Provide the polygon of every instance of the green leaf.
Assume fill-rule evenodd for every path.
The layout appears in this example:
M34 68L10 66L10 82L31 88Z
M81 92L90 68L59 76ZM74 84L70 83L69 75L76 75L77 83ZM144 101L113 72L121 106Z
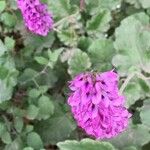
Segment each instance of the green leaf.
M40 85L39 90L42 94L47 92L49 88L48 86L44 85L42 86L41 87Z
M14 121L14 126L16 130L16 131L20 133L22 131L23 127L23 119L18 117L16 117Z
M0 92L1 90L0 95L0 103L2 103L2 102L10 99L12 95L12 92L13 90L11 86L7 86L5 81L1 80L0 81Z
M32 129L35 128L31 125L27 125L25 129L26 132L28 133L34 130Z
M121 0L104 0L106 1L102 0L99 0L100 5L98 6L102 8L106 8L112 10L118 8L118 6L122 5L121 4Z
M70 75L71 74L73 76L81 72L83 72L90 68L91 67L91 63L89 58L87 54L88 53L83 52L79 49L75 49L74 55L69 59L68 63L69 67L68 71Z
M35 150L31 147L27 147L22 150Z
M95 34L99 33L98 34L106 32L109 28L110 26L109 22L111 21L111 16L110 11L106 10L101 10L103 11L100 11L95 15L90 19L92 20L87 21L87 30L89 34Z
M144 96L140 85L139 85L138 81L136 82L130 82L125 89L124 94L126 97L126 102L125 103L127 104L125 104L128 109L131 105L132 105L142 97Z
M63 115L65 116L51 117L49 120L45 121L40 122L42 123L37 124L36 128L38 128L39 133L44 141L46 145L47 144L49 143L49 142L53 144L56 144L58 141L63 140L69 137L70 133L75 129L75 125L72 122L68 117L69 116Z
M47 65L48 63L48 59L41 56L37 56L34 58L39 64L43 65Z
M0 79L3 80L5 79L9 72L8 68L7 70L6 67L2 66L0 66L0 67Z
M20 137L17 138L11 143L7 145L6 146L4 150L22 150L23 148L23 143Z
M7 109L8 113L12 114L16 117L20 117L21 118L25 116L25 110L22 109L18 107L12 106L14 107L10 107L9 105L8 111ZM19 103L19 102L18 101L18 103Z
M0 13L4 10L6 6L6 2L3 0L1 0L0 3Z
M56 85L54 84L56 83L58 79L56 73L54 72L55 71L49 68L48 67L45 74L42 74L35 79L37 80L39 85L45 85L49 87L50 88Z
M28 134L27 138L27 142L28 146L32 147L33 149L38 150L41 148L43 148L43 143L39 135L35 132L32 132Z
M50 10L53 12L54 16L57 20L67 16L71 13L71 9L70 0L60 0L62 1L58 0L54 0L56 1L50 0L48 2Z
M15 86L17 82L17 77L18 73L16 69L15 70L15 66L13 58L7 55L3 56L4 57L0 56L0 69L1 73L0 74L0 103L2 102L10 99L12 95L14 85Z
M138 0L124 0L127 2L132 5L133 5L137 8L140 8L141 6L140 2L138 1L140 0L136 1Z
M113 139L107 140L110 142L116 147L119 149L123 149L125 147L132 146L139 147L139 148L148 143L150 140L149 128L148 128L142 124L138 124L140 125L130 125L127 130L122 133L115 138Z
M0 122L0 137L4 135L3 134L5 130L5 124L2 122Z
M0 18L3 23L7 26L10 27L14 27L16 23L16 19L15 16L7 12L5 12L1 14L1 18Z
M119 73L122 75L126 75L129 73L130 69L134 67L137 70L144 70L145 72L149 72L149 66L150 62L149 55L149 49L150 45L148 41L150 40L150 32L144 27L147 26L149 23L149 18L146 14L142 12L143 13L138 13L133 15L126 18L122 21L120 26L116 29L115 33L116 39L114 43L114 45L120 55L115 56L113 60L113 64L117 67L118 67ZM125 62L127 63L122 63Z
M113 45L113 42L111 40L103 39L98 39L94 41L93 40L88 50L90 58L91 58L92 64L95 69L99 71L104 71L112 69L111 61L113 56L114 56L115 52Z
M126 55L122 54L118 54L114 56L112 60L112 64L116 67L120 75L120 76L124 76L130 73L128 72L130 71L127 72L128 69L133 67L131 67L132 61L131 63L132 60ZM138 71L140 70L136 67L134 68Z
M22 84L23 83L29 80L32 80L33 77L37 75L38 72L37 72L34 70L30 68L26 68L23 72L19 78L19 80Z
M145 80L141 78L138 80L141 87L143 91L144 93L145 91L145 95L149 96L150 88L150 86L148 80Z
M38 50L36 51L40 51L44 48L50 48L52 45L55 39L54 33L53 32L49 32L49 34L45 37L34 35L30 33L27 34L27 33L24 35L23 36L25 40L24 39L24 44L26 47L29 46L32 48Z
M92 38L87 37L83 36L82 36L79 38L78 47L84 51L88 51L87 50L92 42Z
M44 119L44 120L49 118L54 112L54 106L52 102L53 101L50 101L49 97L45 96L41 96L38 101L38 106L39 110L38 119Z
M5 44L8 50L13 50L15 45L15 40L13 38L9 37L5 37Z
M61 49L54 50L53 52L50 50L48 50L49 64L49 66L53 69L55 64L56 64L57 61L60 55L63 50L63 48L59 48Z
M137 150L137 148L133 146L128 146L130 147L123 148L123 150Z
M36 118L38 114L39 110L39 108L34 105L29 105L29 107L27 109L27 115L26 116L27 118L32 120Z
M10 0L8 0L9 4L12 9L17 10L18 9L16 1Z
M61 49L54 50L53 52L49 50L48 52L48 56L50 61L55 62L59 59L58 58L63 50L63 48L59 48Z
M150 99L146 100L145 100L140 112L140 115L142 123L148 127L150 130L150 116L149 118L150 110Z
M115 150L115 148L111 144L107 142L103 142L97 141L90 139L83 139L83 140L79 142L74 140L70 141L72 140L68 140L64 142L60 142L56 145L61 149L59 150Z
M87 0L85 1L86 5L87 12L91 14L92 15L94 15L102 9L114 10L119 6L120 8L121 4L121 0L104 0L106 1L102 0L97 0L93 1L89 0Z
M71 133L76 127L76 126L73 121L68 114L66 114L63 108L59 106L56 102L55 107L55 112L53 116L49 119L44 121L44 120L41 121L35 124L35 131L40 134L41 137L44 142L45 145L48 145L49 143L54 144L58 143L56 142L62 141L69 137Z
M139 0L139 1L141 4L143 8L150 8L150 1L148 0Z
M41 92L37 89L31 89L31 91L30 89L28 93L29 97L34 98L38 98L40 96Z
M12 142L11 138L10 133L6 131L5 133L4 131L2 138L1 136L2 141L6 144L10 144Z
M62 42L66 45L72 47L76 46L78 41L78 36L76 32L73 28L69 28L69 26L65 31L64 28L61 32L57 32L59 33L57 34L61 42Z

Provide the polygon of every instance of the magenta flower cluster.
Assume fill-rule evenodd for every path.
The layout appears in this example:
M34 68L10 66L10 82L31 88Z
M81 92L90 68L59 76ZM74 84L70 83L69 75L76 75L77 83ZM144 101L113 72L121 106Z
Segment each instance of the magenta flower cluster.
M95 137L98 139L109 138L113 137L117 135L121 132L125 130L128 124L128 121L131 116L131 115L124 106L124 102L125 100L124 96L123 96L119 94L118 83L118 76L115 72L111 71L107 71L109 72L100 73L95 73L89 72L80 74L76 76L73 80L69 82L69 86L72 92L68 100L68 102L71 107L72 112L74 116L74 117L77 121L78 126L82 127L86 132L86 133Z
M32 32L39 35L46 36L48 33L53 27L53 21L52 16L49 12L48 14L47 5L40 2L40 0L18 0L18 7L21 11L23 16L26 27Z

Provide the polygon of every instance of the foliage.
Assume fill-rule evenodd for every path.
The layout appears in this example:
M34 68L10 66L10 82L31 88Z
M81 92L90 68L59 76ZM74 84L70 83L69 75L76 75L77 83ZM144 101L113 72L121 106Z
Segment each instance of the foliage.
M92 150L90 149L97 150L115 150L115 149L110 143L104 142L95 141L90 139L84 139L80 142L74 141L73 140L71 141L67 140L69 141L66 140L65 142L60 142L57 144L60 149L61 150Z
M55 23L52 31L45 37L34 35L25 28L20 11L17 9L16 0L0 0L0 116L0 149L9 150L38 150L51 149L57 145L60 150L140 150L150 149L150 92L150 0L85 0L84 9L80 9L80 0L41 0L48 5L48 9L52 11ZM67 97L69 93L67 86L67 82L78 73L86 71L105 71L114 69L120 74L120 90L126 97L125 105L133 115L127 130L118 136L112 139L103 141L90 139L91 137L84 139L85 135L77 126L73 118L69 107L67 104Z

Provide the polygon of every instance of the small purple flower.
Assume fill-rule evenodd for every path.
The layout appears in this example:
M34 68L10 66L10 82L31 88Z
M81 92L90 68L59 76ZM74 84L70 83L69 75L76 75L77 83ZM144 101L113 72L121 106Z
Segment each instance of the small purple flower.
M43 35L41 36L46 36L51 29L52 31L53 25L53 23L52 14L48 13L47 6L48 5L43 4L38 0L18 0L18 7L21 11L23 16L26 27L32 32L36 34Z
M124 106L124 102L125 100L124 96L120 95L119 93L118 84L118 80L119 78L117 74L112 71L108 71L101 74L99 73L93 73L89 72L80 74L76 76L73 80L69 82L69 86L72 91L72 92L69 98L68 97L68 102L71 107L72 112L74 116L74 117L77 121L78 126L82 127L86 132L86 133L95 137L98 139L109 138L113 137L117 135L121 132L125 130L128 124L128 120L131 116L131 115Z

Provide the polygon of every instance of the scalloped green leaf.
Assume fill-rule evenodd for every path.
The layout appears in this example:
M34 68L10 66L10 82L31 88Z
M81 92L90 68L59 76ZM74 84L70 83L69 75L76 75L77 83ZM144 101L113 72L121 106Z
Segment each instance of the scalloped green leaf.
M10 144L12 141L10 133L7 131L6 130L3 134L3 137L2 135L1 139L5 144Z
M54 112L54 105L50 99L49 97L45 96L41 96L38 101L38 106L39 110L38 117L37 117L39 120L44 119L45 120L49 118Z
M70 115L66 113L62 107L59 104L55 103L55 111L53 116L46 120L42 120L42 121L36 123L35 126L35 132L36 130L38 134L39 133L45 145L46 145L50 144L48 143L55 144L60 141L67 140L65 139L69 138L69 137L73 130L75 130L76 126Z
M53 12L54 16L55 19L56 17L56 20L61 19L61 18L69 16L73 11L75 9L73 9L71 4L70 1L71 0L60 0L62 1L58 0L54 0L56 1L50 0L48 2L50 10Z
M1 71L0 76L0 103L7 100L11 100L10 99L12 96L13 89L14 87L17 83L17 77L18 73L15 67L14 61L12 57L8 56L1 56L0 59L0 73Z
M125 94L126 98L125 104L127 108L128 108L141 98L143 97L144 99L144 94L140 85L137 80L134 82L131 81L126 87L124 91L124 96Z
M18 138L17 138L13 141L11 142L13 143L11 143L7 145L6 145L4 150L22 150L23 148L23 142L19 136Z
M130 124L127 130L122 133L116 137L112 139L108 140L108 141L112 143L116 148L121 149L124 147L135 146L136 148L140 148L144 145L148 143L150 140L149 128L146 126L142 124L134 125Z
M61 42L63 42L65 45L73 47L77 45L78 40L78 36L75 30L71 28L67 27L69 28L65 30L61 30L61 32L58 32L58 36Z
M93 0L95 1L90 0L86 0L85 2L86 4L86 8L89 14L90 13L92 15L100 11L101 9L114 10L119 7L121 6L121 0Z
M15 117L14 122L14 126L16 130L16 131L20 133L22 131L24 124L23 119L19 117Z
M27 112L26 116L27 118L32 120L36 118L38 116L39 108L34 105L29 105L28 109L27 107Z
M47 58L41 56L37 56L33 58L37 61L36 62L42 65L47 65L49 61L48 60Z
M69 74L73 76L81 72L83 72L90 68L91 66L90 58L88 57L87 53L83 52L79 49L75 49L74 54L69 60L68 62L69 68L68 70Z
M15 40L11 37L7 37L9 36L5 37L5 44L8 50L13 50L15 46Z
M112 62L114 66L116 66L120 74L123 75L123 76L128 74L132 67L136 68L136 70L143 70L146 72L150 72L150 57L149 53L150 53L149 49L150 47L150 43L148 42L150 39L150 33L146 28L146 27L149 23L149 18L146 14L142 12L143 13L137 13L126 18L122 21L120 26L116 29L115 33L116 39L114 43L114 45L116 49L118 52L117 56L114 57ZM127 62L125 63L120 63L122 62Z
M52 45L55 39L54 33L51 31L52 32L48 32L50 33L45 37L34 35L30 33L23 33L24 40L24 44L26 47L29 46L34 49L36 49L40 51L41 50L44 48L50 48Z
M56 145L61 149L59 150L115 150L115 148L111 144L107 142L103 142L97 141L90 139L84 139L79 142L74 140L70 141L72 140L68 140L64 142L60 142Z
M5 25L11 28L15 26L16 24L16 17L14 16L15 15L7 12L5 12L1 14L0 18L1 20L4 24Z
M115 51L115 50L113 46L113 42L111 40L105 39L98 39L94 41L92 41L92 42L88 49L88 52L91 59L92 64L95 69L99 71L104 71L112 69L112 66L111 62L113 55L114 57Z
M28 134L27 138L27 142L28 146L29 146L37 150L41 149L42 147L43 149L43 143L41 138L36 132L32 132Z
M139 0L139 1L141 4L143 8L150 8L150 1L148 0Z
M96 14L93 16L92 16L91 20L88 20L87 23L86 27L88 34L93 34L95 35L106 32L109 28L110 26L109 22L111 21L111 15L110 11L106 10L102 10L100 11Z

